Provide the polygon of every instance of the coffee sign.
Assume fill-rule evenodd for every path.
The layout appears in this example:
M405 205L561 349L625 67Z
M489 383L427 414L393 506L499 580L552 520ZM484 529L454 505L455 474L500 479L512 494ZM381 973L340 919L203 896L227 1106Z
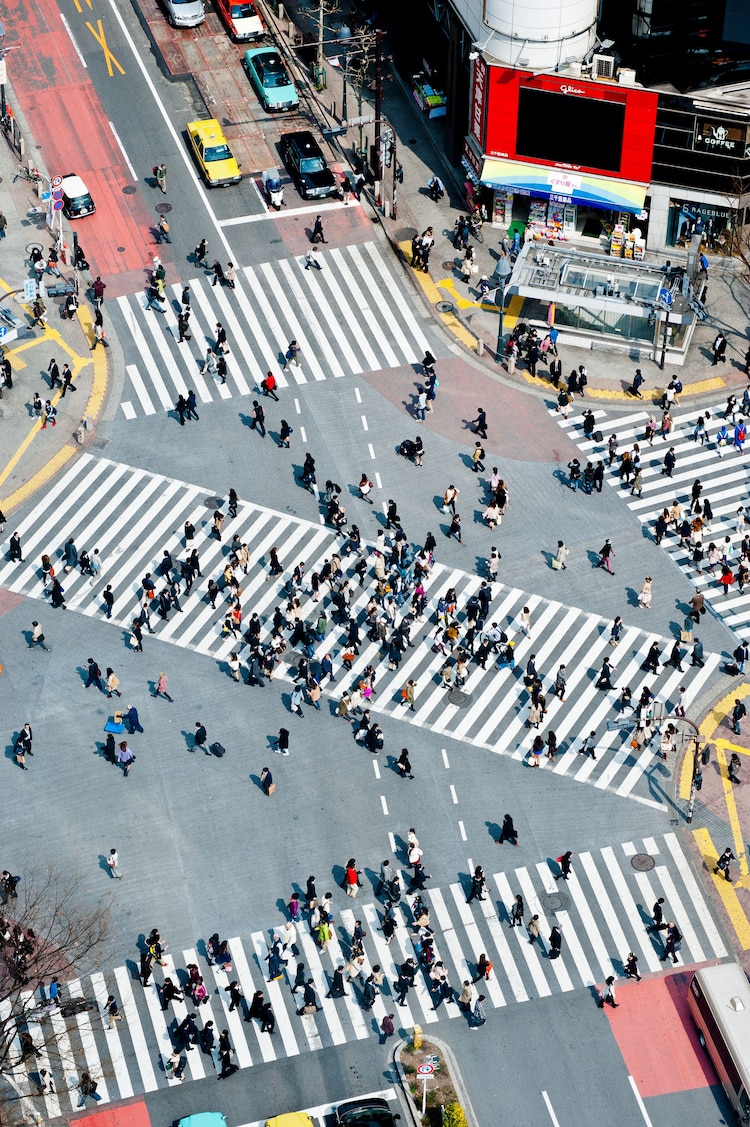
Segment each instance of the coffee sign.
M694 141L694 149L713 153L723 156L739 158L744 158L745 152L747 126L702 118L696 118Z

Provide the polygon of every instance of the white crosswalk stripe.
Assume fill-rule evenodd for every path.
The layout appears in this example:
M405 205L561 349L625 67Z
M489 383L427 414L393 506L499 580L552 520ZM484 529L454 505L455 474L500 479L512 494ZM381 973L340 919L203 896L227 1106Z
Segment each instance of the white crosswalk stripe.
M166 313L146 309L143 294L120 297L110 311L127 355L138 357L126 367L126 383L121 404L123 415L130 420L172 409L177 398L193 388L200 404L252 394L270 369L276 376L281 388L418 362L430 343L405 299L398 273L379 244L372 242L328 251L323 271L304 271L298 259L286 259L240 270L235 290L211 286L208 275L190 280L191 301L190 340L180 344L176 314L183 287L177 283L166 287ZM216 322L224 324L230 346L226 384L200 373L207 348L214 345ZM294 338L301 346L301 366L281 371L288 342Z
M330 620L326 636L315 646L315 660L330 652L338 675L336 686L323 686L332 696L353 683L369 663L377 670L377 694L371 705L375 715L412 723L523 762L535 733L526 727L528 695L521 676L531 652L543 679L548 708L540 729L555 731L559 749L555 761L543 759L541 768L657 806L647 784L655 748L631 748L632 712L622 719L622 726L607 730L622 686L629 685L635 702L647 684L667 715L676 703L679 686L685 686L684 706L694 700L718 665L720 655L706 654L705 667L677 670L665 665L655 677L640 668L656 635L628 626L617 649L609 647L609 622L590 613L497 584L489 617L512 635L522 606L529 605L533 616L532 638L515 634L515 667L471 664L461 707L443 686L440 670L447 658L432 649L435 600L451 586L457 590L459 612L483 581L477 577L436 563L424 584L430 604L398 669L392 670L379 644L362 635L360 652L349 676L338 669L346 635ZM294 518L242 501L236 518L227 521L221 542L210 536L212 494L206 489L85 453L54 482L43 499L18 524L25 563L0 562L0 585L17 593L44 599L39 558L49 552L70 609L90 617L103 615L101 596L106 584L111 584L115 599L112 624L127 631L140 608L143 575L155 571L166 549L176 563L185 553L182 528L188 517L195 526L203 574L166 622L151 610L152 631L161 639L224 662L242 641L221 632L227 609L223 593L214 610L204 592L210 576L220 582L233 535L248 544L252 561L247 576L242 576L244 616L256 611L265 623L279 602L284 577L268 583L267 552L277 545L282 566L290 570L303 558L308 576L339 548L339 539L315 521ZM94 584L77 569L64 573L62 550L72 536L79 549L99 549L103 569ZM354 577L351 613L362 617L373 587L369 581L361 588ZM607 655L613 666L613 690L598 690L593 675ZM417 682L415 712L402 708L400 689L410 677ZM577 754L581 735L597 730L596 760ZM563 703L554 696L553 685L558 665L567 665L567 696ZM277 674L281 692L299 655L289 649ZM316 604L302 591L302 616L313 620L325 601ZM343 563L351 575L354 556Z
M624 416L594 410L597 430L603 435L601 441L587 440L583 434L583 414L570 415L567 421L557 414L559 423L583 455L581 462L603 460L605 464L605 482L614 489L640 522L653 531L657 516L677 498L689 516L692 483L699 478L703 486L702 497L710 500L714 515L710 525L702 529L701 536L705 556L712 541L720 548L728 535L734 552L729 564L736 573L741 542L750 525L737 526L737 509L742 504L750 515L746 458L750 457L750 443L745 443L745 453L741 454L732 444L734 425L730 418L725 419L725 404L721 403L707 410L683 406L672 413L674 425L666 441L658 433L650 446L644 439L645 424L652 415L659 422L661 418L660 410L638 410ZM727 597L718 581L720 565L711 576L704 558L701 574L692 560L692 548L679 547L679 537L671 526L661 545L673 562L704 595L712 610L733 630L741 633L750 623L750 584L741 593L735 584ZM619 457L625 451L632 451L634 442L640 443L643 486L642 496L632 495L619 478ZM706 424L710 439L703 446L693 436L699 414L711 416ZM677 460L672 478L662 473L664 456L673 445ZM618 457L607 470L607 445L612 434L618 438ZM721 454L716 442L716 434L725 420L730 440Z
M494 962L490 979L474 983L475 996L484 992L490 1010L588 989L611 974L621 978L629 950L639 954L642 974L663 971L663 935L647 933L652 902L665 896L665 919L675 919L684 938L678 962L683 966L727 956L727 949L677 837L671 832L661 838L621 843L574 857L570 881L556 881L555 863L537 862L490 874L486 899L467 906L465 888L457 882L423 892L434 932L435 958L442 960L455 991L472 978L481 952ZM344 906L327 951L317 948L303 920L298 925L298 940L309 976L314 980L320 1007L316 1014L297 1016L302 996L290 994L297 962L290 957L283 979L268 983L265 957L273 930L229 939L233 969L207 965L194 948L182 952L183 964L196 963L210 991L209 1003L196 1008L199 1026L212 1019L216 1029L228 1028L237 1063L242 1068L372 1037L385 1012L395 1012L401 1029L463 1017L456 1002L442 1002L435 1011L427 972L421 966L403 1007L395 1007L394 985L400 963L418 953L408 898L397 907L399 926L389 947L378 930L380 905L371 901L357 906L356 917L366 925L364 942L367 970L376 962L387 972L382 991L369 1015L361 1009L363 980L347 983L345 998L326 998L334 971L348 952L356 913ZM47 1109L58 1113L68 1100L77 1106L76 1084L85 1068L96 1081L102 1104L180 1082L167 1079L163 1067L154 1072L153 1062L160 1056L163 1065L171 1054L176 1025L194 1008L187 999L162 1011L159 985L165 976L183 984L187 973L170 958L145 990L124 966L65 984L62 997L96 997L101 1010L68 1017L55 1010L50 1019L25 1022L40 1053L16 1067L15 1078L23 1092L35 1093L39 1066L52 1071L58 1094L45 1097ZM245 1020L253 993L260 989L271 1002L277 1023L274 1037L260 1031L260 1022ZM542 928L542 943L531 943L526 928L509 927L511 903L519 890L524 897L524 923L537 914ZM185 1081L215 1075L216 1059L196 1049L185 1053ZM119 1002L123 1020L111 1031L102 1006L111 991ZM245 995L241 1008L228 1012L228 980L237 979ZM553 924L563 933L560 957L549 959L547 937ZM634 869L632 858L647 851L656 863L649 873ZM9 1014L10 1001L0 1002L0 1018ZM20 1055L20 1037L15 1036L11 1053ZM31 993L23 995L26 1007L34 1006Z

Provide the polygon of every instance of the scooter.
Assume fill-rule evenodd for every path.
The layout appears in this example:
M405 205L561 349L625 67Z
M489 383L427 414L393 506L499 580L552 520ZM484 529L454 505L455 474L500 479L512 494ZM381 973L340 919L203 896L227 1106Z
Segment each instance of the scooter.
M262 176L263 187L268 204L276 210L280 210L283 204L283 190L279 174L278 169L274 167L263 171Z

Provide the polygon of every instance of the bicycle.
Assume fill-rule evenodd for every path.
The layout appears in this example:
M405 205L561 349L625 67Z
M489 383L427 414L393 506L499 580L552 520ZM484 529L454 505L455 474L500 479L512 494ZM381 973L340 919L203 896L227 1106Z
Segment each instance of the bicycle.
M482 244L484 241L482 231L482 220L474 220L473 215L469 222L470 228L470 234L478 243Z
M18 168L14 177L14 182L20 178L36 184L43 180L43 175L36 170L21 165Z

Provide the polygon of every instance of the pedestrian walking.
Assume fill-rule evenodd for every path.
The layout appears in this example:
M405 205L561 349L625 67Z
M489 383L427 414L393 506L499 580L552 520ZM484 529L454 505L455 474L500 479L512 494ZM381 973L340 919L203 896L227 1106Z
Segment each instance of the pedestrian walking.
M306 271L312 267L322 271L322 265L317 257L316 249L313 245L307 252L304 259L305 263L305 269Z
M652 595L652 576L646 576L642 587L638 597L638 606L644 609L651 609Z
M119 1011L119 1006L114 996L109 994L103 1006L103 1012L107 1014L108 1018L108 1026L112 1030L116 1021L123 1021L123 1016Z
M624 960L624 970L627 977L634 978L638 981L641 981L641 977L638 971L638 958L632 951L629 952L626 960Z
M562 880L568 881L570 876L572 864L572 851L567 851L557 858L557 862L560 867L559 873L555 875L555 880L564 879Z
M612 1008L617 1008L619 1004L615 1000L615 995L614 976L608 976L604 985L599 992L598 1007L603 1009L605 1003L609 1004Z
M266 796L270 796L274 793L276 788L273 779L271 771L268 767L264 767L261 772L260 779L261 786Z
M133 764L135 761L135 757L132 751L129 747L126 741L122 741L119 745L117 759L123 770L123 776L128 777Z
M97 1082L93 1080L88 1072L84 1071L77 1086L80 1096L78 1103L78 1108L83 1107L87 1099L92 1099L96 1102L101 1101L102 1097L97 1090Z
M485 410L481 407L477 407L477 418L469 425L473 427L475 433L482 439L487 440L487 419Z
M388 1038L394 1035L395 1031L394 1018L394 1014L386 1014L383 1018L380 1024L380 1044L383 1045L387 1042Z
M736 735L741 735L741 721L747 713L745 705L739 698L735 698L731 715L733 731Z
M666 930L666 925L663 918L663 906L665 902L664 897L659 897L652 907L652 924L647 927L647 932L652 933L658 931Z
M153 174L155 178L155 186L164 194L166 194L166 185L167 173L166 164L162 162L161 164L153 167Z
M396 765L399 771L401 778L406 778L413 779L414 777L410 761L408 749L404 748L401 753L396 763Z
M314 244L319 242L325 244L327 241L324 236L324 232L323 228L321 215L317 215L314 224L310 240Z
M554 959L560 957L562 942L562 936L559 927L553 925L548 941L550 949L549 956L550 959Z
M595 567L599 568L604 567L611 575L615 574L612 568L611 560L616 555L608 537L599 552L599 560Z
M487 997L483 994L480 994L477 999L469 1017L469 1028L473 1030L485 1024L486 1020L485 1002Z
M87 659L87 678L84 687L87 688L93 685L101 691L104 691L101 676L101 671L98 665L92 657Z
M39 623L37 620L33 620L31 624L32 628L30 639L28 644L30 649L37 645L41 646L42 649L49 650L50 648L46 643L45 636Z
M520 893L515 896L513 905L511 909L510 918L510 927L521 927L523 923L524 905L522 896Z
M170 234L170 226L165 216L161 215L158 221L156 232L156 241L158 245L163 241L170 244L172 241Z
M518 845L518 836L514 826L513 820L511 814L505 814L503 820L500 835L497 840L497 844L501 844L506 841L517 847Z
M223 287L225 280L224 270L218 259L213 262L211 267L213 275L211 284L214 288L219 283Z
M122 875L118 870L119 864L119 857L116 848L111 848L107 857L106 862L112 879L121 879Z
M729 866L732 861L736 861L736 858L730 847L727 847L718 859L713 871L717 875L719 871L723 872L726 881L731 882L731 878L729 870Z
M174 703L174 698L167 692L168 678L166 673L162 671L159 674L152 696L156 698L162 696L170 702Z
M677 954L681 948L682 936L677 926L673 921L669 921L666 930L666 937L664 953L661 957L661 961L667 961L670 956L675 964L678 962Z
M266 435L265 418L265 412L263 407L257 401L253 401L252 421L249 429L257 430L264 439Z

